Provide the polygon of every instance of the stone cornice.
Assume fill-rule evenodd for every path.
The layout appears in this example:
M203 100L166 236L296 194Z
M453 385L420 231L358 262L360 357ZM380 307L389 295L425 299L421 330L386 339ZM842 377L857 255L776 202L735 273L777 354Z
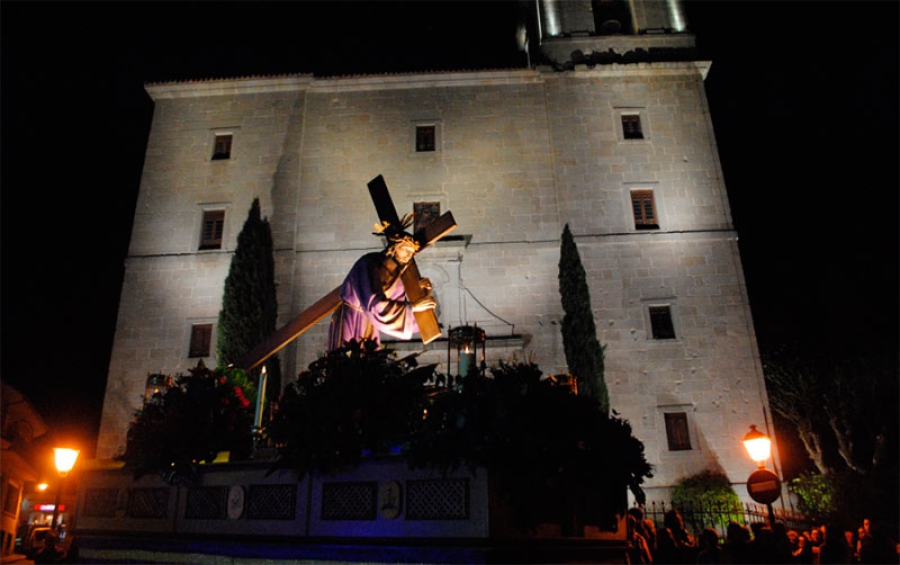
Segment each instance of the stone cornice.
M502 85L536 83L543 80L538 73L529 69L519 69L517 70L490 70L387 75L371 75L317 79L311 90L321 92L382 90L448 87L495 86Z
M312 74L298 74L267 77L251 77L224 79L214 79L179 82L149 83L144 85L146 91L154 101L161 99L198 97L296 91L304 90L315 80Z
M153 100L278 92L307 91L314 93L409 89L468 87L531 84L544 82L553 74L563 74L575 78L615 77L628 75L665 74L673 75L699 72L704 80L712 63L705 61L688 61L598 65L594 66L576 65L574 70L561 72L548 67L535 69L492 70L349 76L317 78L310 74L169 82L145 84L145 89Z
M684 62L644 62L624 64L617 63L602 65L587 65L583 64L575 65L573 70L565 71L570 77L577 78L614 77L648 75L652 74L656 76L665 75L673 76L687 73L691 74L699 72L704 81L712 65L711 61L686 61ZM554 74L561 72L545 67L544 72Z

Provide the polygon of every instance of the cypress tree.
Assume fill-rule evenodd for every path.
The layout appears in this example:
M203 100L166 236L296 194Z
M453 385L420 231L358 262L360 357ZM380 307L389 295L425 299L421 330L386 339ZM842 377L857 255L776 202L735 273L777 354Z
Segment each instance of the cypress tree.
M217 352L220 365L236 364L257 344L274 332L277 321L277 300L274 279L274 266L273 243L269 221L261 216L258 197L253 202L247 218L237 240L237 244L225 282L222 307L219 317L217 341ZM276 399L280 391L280 366L277 357L273 356L267 364L267 398Z
M559 268L559 287L564 314L561 328L566 359L569 370L577 379L579 392L594 398L604 413L609 413L609 397L604 378L604 351L596 336L596 328L591 306L590 294L586 279L586 274L574 239L567 223L562 234Z

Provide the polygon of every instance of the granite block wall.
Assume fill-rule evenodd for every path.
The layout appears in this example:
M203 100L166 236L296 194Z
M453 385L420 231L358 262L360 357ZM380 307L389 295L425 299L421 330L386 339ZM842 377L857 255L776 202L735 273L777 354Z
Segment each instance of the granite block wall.
M381 173L401 215L421 201L440 202L442 212L453 211L460 240L436 244L419 255L420 272L434 281L443 327L475 323L493 336L519 336L487 350L488 365L514 357L536 361L547 374L567 372L559 326L563 314L558 291L559 237L566 223L573 231L587 272L600 342L606 346L607 379L613 407L632 423L658 473L648 486L663 491L685 474L711 467L726 471L736 483L749 471L739 442L750 423L762 424L767 404L737 246L704 93L702 65L691 63L620 65L557 74L527 70L313 79L277 78L147 87L157 103L138 205L109 380L98 455L109 456L121 442L148 372L182 372L197 362L186 354L191 320L216 318L231 253L252 199L258 197L272 224L275 240L280 323L285 323L338 285L357 257L382 245L372 233L377 217L365 184ZM286 379L300 372L325 349L326 319L279 353ZM202 211L211 207L227 211L223 249L197 252ZM653 190L660 228L648 231L635 228L630 191ZM666 412L687 413L691 450L670 450L663 419ZM648 307L665 304L671 309L676 339L652 339ZM209 161L216 131L234 134L233 159ZM435 126L436 151L415 151L416 126ZM623 139L622 113L640 116L644 139ZM446 346L429 346L423 358L446 366Z

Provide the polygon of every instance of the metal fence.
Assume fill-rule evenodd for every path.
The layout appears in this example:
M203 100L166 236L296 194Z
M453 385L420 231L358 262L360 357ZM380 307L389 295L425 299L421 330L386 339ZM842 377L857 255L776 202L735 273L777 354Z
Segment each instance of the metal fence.
M697 536L706 528L713 528L719 533L720 539L725 540L727 526L732 521L748 527L755 523L769 524L768 508L764 505L748 503L734 503L736 504L702 505L682 505L677 507L682 516L685 527L692 535ZM807 531L815 525L802 514L787 509L773 508L775 521L784 524L787 530ZM675 507L670 502L660 501L648 501L643 508L645 518L653 521L660 530L664 525L664 514Z

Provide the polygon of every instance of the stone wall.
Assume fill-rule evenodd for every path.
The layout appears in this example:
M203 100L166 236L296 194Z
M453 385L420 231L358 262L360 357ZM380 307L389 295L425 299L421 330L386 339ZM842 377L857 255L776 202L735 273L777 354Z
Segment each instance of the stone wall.
M607 379L613 408L631 421L657 471L648 487L665 490L682 476L708 468L723 470L736 482L742 482L749 468L739 442L750 424L764 425L767 404L737 247L703 87L704 64L662 63L611 66L565 73L544 73L528 70L314 79L295 77L149 86L157 104L147 156L124 286L100 438L100 456L112 455L120 444L148 372L183 372L195 363L186 354L191 320L216 318L231 251L253 198L258 197L275 233L280 323L285 323L338 285L357 257L380 247L372 232L377 218L365 184L382 173L400 214L411 211L414 201L436 201L457 218L459 241L441 242L419 255L420 272L434 281L444 329L468 322L487 329L489 336L519 336L487 350L487 365L515 357L537 362L547 375L567 371L559 328L563 316L558 289L559 236L567 223L573 231L588 277L599 338L606 347ZM320 322L279 354L287 380L323 352L327 321ZM224 207L227 221L224 250L196 252L203 206ZM637 189L654 191L659 229L635 229L630 192ZM663 415L672 411L686 414L692 449L672 452L668 444ZM649 328L649 306L670 307L676 339L653 340ZM236 132L233 161L209 161L214 132ZM418 125L436 127L436 151L415 152L415 130ZM622 113L639 115L644 139L623 139ZM445 344L430 346L422 358L447 371Z

